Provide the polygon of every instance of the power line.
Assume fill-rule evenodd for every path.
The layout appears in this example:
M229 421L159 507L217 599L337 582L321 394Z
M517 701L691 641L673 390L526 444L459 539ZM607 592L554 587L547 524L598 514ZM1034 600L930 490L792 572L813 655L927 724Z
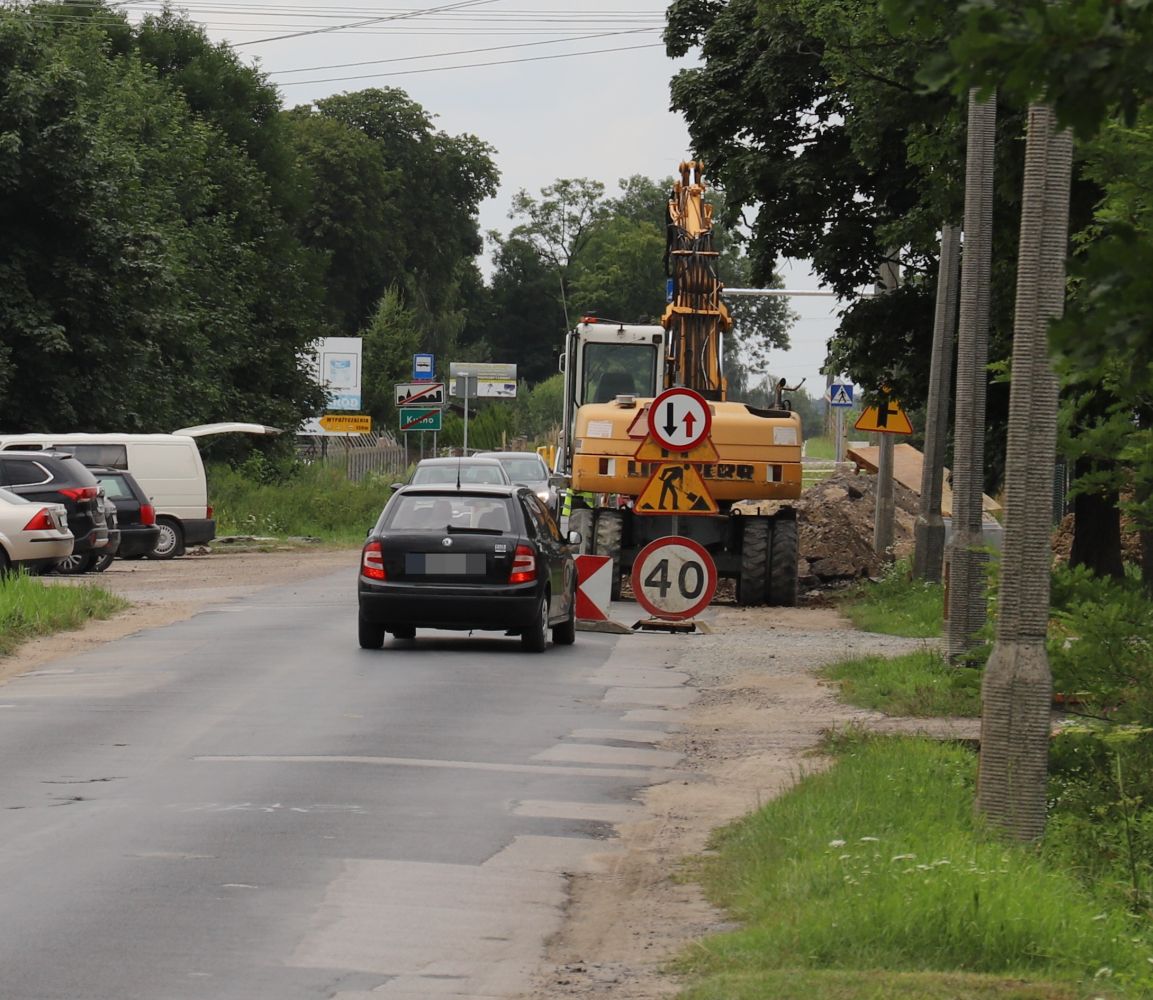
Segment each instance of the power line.
M381 73L357 75L335 78L329 78L278 83L278 87L284 87L379 78L383 76L394 77L464 69L489 67L531 62L545 61L597 54L608 53L658 47L663 47L663 43L648 43L639 45L610 48L572 53L560 53L552 55L503 60L410 70L405 70L393 73Z
M607 32L565 38L551 39L533 42L452 51L402 57L291 69L271 71L269 76L279 76L284 74L320 71L421 60L500 51L547 45L563 44L569 42L632 34L650 31L654 29L637 28L623 31Z
M460 0L460 2L444 5L438 8L386 15L351 23L269 37L235 44L231 47L247 46L342 30L342 28L356 28L387 21L403 20L427 14L485 5L495 2L495 0Z

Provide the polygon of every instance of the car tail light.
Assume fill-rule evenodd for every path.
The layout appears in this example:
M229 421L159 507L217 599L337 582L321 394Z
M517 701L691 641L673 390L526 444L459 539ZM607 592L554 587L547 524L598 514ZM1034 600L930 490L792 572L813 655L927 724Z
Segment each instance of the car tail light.
M147 526L155 525L155 508L152 504L144 503L140 507L140 520L142 525Z
M60 493L75 501L96 499L100 488L96 486L79 487L63 488L59 490Z
M373 541L366 544L362 552L362 575L368 578L376 580L386 580L386 575L383 560L382 548L380 542Z
M214 508L212 505L208 505L206 509L206 519L212 519L214 515Z
M509 580L510 584L524 583L535 580L537 575L536 568L536 560L534 550L528 545L518 545L515 554Z
M55 530L56 526L49 513L48 509L42 508L35 514L25 526L23 530Z

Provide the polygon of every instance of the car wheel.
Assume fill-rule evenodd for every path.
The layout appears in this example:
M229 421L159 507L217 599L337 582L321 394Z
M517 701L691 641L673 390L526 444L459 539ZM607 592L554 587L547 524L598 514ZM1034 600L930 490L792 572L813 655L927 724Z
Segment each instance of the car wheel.
M11 572L11 561L5 549L0 545L0 578L6 577Z
M596 519L594 553L611 557L612 561L610 593L610 599L614 601L620 600L622 579L621 564L621 555L623 531L623 515L617 511L601 509Z
M416 630L414 626L398 626L389 630L396 639L411 639L415 638Z
M90 553L74 553L57 562L56 572L63 575L78 575L90 571L93 567L95 557Z
M575 592L571 598L568 616L564 622L552 628L552 641L558 645L570 645L575 642L576 632L575 603Z
M547 645L549 625L548 619L549 605L549 598L547 592L542 597L538 605L535 622L523 631L521 638L523 647L526 651L539 653L544 651Z
M179 524L171 518L157 518L156 525L160 530L159 538L153 550L148 554L149 558L159 560L167 560L184 553L183 534Z
M384 626L366 620L362 617L358 617L358 636L359 644L362 649L381 649L384 643L385 631Z
M111 565L116 555L112 553L105 553L95 558L92 567L93 572L105 572Z

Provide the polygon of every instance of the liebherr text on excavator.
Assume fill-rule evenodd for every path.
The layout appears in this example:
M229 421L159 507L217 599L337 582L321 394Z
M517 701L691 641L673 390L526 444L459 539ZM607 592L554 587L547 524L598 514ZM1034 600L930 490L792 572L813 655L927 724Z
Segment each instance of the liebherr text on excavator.
M621 576L628 577L637 553L652 540L674 534L690 537L708 549L721 577L736 580L736 599L742 605L791 605L796 603L798 548L796 509L788 503L801 495L802 423L779 390L773 408L763 409L728 399L723 367L723 339L733 325L718 277L711 205L706 203L702 164L685 161L668 201L666 267L669 280L668 303L659 326L632 325L587 318L568 333L560 366L565 374L564 422L556 469L568 476L575 496L568 526L582 532L582 551L613 557L613 599L619 597ZM648 445L642 452L638 428L647 426L646 410L663 390L677 386L690 388L705 398L711 415L711 447L687 456ZM698 477L715 503L715 513L691 516L637 513L637 502L656 471L678 467L687 475Z

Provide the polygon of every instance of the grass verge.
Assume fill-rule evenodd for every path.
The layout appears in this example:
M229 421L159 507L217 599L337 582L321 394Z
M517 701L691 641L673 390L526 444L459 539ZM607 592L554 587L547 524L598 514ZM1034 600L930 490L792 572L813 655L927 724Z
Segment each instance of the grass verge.
M882 712L888 715L922 718L953 716L958 717L980 717L980 669L968 666L953 666L939 651L926 649L891 658L871 656L837 662L821 669L818 676L839 683L839 698L846 703Z
M128 601L92 585L78 586L50 586L23 573L0 578L0 655L9 653L25 640L57 632L80 628L87 620L107 618L129 606Z
M895 564L881 580L864 582L852 588L840 602L841 609L857 628L866 631L910 637L936 638L942 634L943 612L943 586L912 579L909 562L905 560Z
M977 758L959 747L915 738L882 738L842 735L838 761L830 770L804 778L793 790L714 835L714 853L700 862L699 875L711 899L731 913L742 927L695 943L679 960L679 969L691 978L685 1000L807 996L848 1000L885 997L1046 998L1149 996L1152 947L1127 915L1110 909L1066 872L1046 866L1037 850L1005 843L982 830L972 808Z

